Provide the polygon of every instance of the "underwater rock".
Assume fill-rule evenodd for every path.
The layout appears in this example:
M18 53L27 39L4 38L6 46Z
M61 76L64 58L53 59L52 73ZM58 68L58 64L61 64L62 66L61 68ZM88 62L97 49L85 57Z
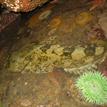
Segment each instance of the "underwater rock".
M105 34L105 35L107 39L107 14L105 15L101 15L99 19L99 23Z
M96 47L95 54L96 56L100 55L104 53L104 47Z
M91 1L93 5L92 6L90 9L90 11L94 10L94 9L99 7L102 8L103 8L104 4L105 4L106 0L93 0Z
M60 104L60 97L63 97L61 93L64 88L64 87L68 77L63 71L53 71L52 73L48 73L43 75L39 74L26 73L21 75L20 76L19 78L15 78L15 80L9 84L7 96L6 94L6 102L8 103L7 105L11 107L42 107L61 107ZM64 85L62 85L63 83Z
M79 61L86 56L85 51L84 53L85 48L81 47L78 47L78 49L77 47L71 55L73 60L75 60Z
M107 104L107 78L104 76L99 72L94 70L95 71L90 71L86 73L85 73L78 78L76 84L76 85L80 91L86 101L87 102L100 105Z
M49 0L1 0L0 3L6 6L9 10L17 12L21 12L19 11L23 12L26 12L31 11L39 6L40 6L47 2Z

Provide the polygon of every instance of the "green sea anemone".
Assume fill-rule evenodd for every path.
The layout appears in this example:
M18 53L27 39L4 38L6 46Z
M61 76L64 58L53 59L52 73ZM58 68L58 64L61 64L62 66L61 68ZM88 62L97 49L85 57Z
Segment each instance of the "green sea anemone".
M76 82L76 85L77 87L80 91L85 100L90 103L99 104L97 105L106 104L107 102L107 78L104 76L99 72L87 72L82 75L80 77Z

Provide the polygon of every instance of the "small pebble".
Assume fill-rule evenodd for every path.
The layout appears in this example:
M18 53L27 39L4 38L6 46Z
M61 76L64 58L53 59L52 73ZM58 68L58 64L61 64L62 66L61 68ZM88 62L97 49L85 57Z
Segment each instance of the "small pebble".
M85 51L84 53L85 48L81 47L78 48L77 47L71 55L73 60L78 60L76 61L80 60L86 56Z
M21 101L21 106L27 107L31 106L31 101L27 100L29 99L25 99Z
M97 56L103 54L104 50L104 47L96 47L95 54Z
M25 82L25 85L28 85L28 82Z

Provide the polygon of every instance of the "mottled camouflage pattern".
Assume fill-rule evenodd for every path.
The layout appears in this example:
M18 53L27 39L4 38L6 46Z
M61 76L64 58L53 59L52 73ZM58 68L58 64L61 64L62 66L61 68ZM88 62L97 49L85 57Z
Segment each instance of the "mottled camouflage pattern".
M19 11L26 12L31 11L37 7L40 6L50 0L0 0L0 3L5 5L9 10L17 12L21 12ZM104 4L106 0L81 0L81 1L85 2L83 1L88 1L92 2L92 7L89 9L92 10L98 7L102 7ZM59 1L60 0L53 0L52 4L53 3L55 3ZM78 3L78 0L77 1Z

